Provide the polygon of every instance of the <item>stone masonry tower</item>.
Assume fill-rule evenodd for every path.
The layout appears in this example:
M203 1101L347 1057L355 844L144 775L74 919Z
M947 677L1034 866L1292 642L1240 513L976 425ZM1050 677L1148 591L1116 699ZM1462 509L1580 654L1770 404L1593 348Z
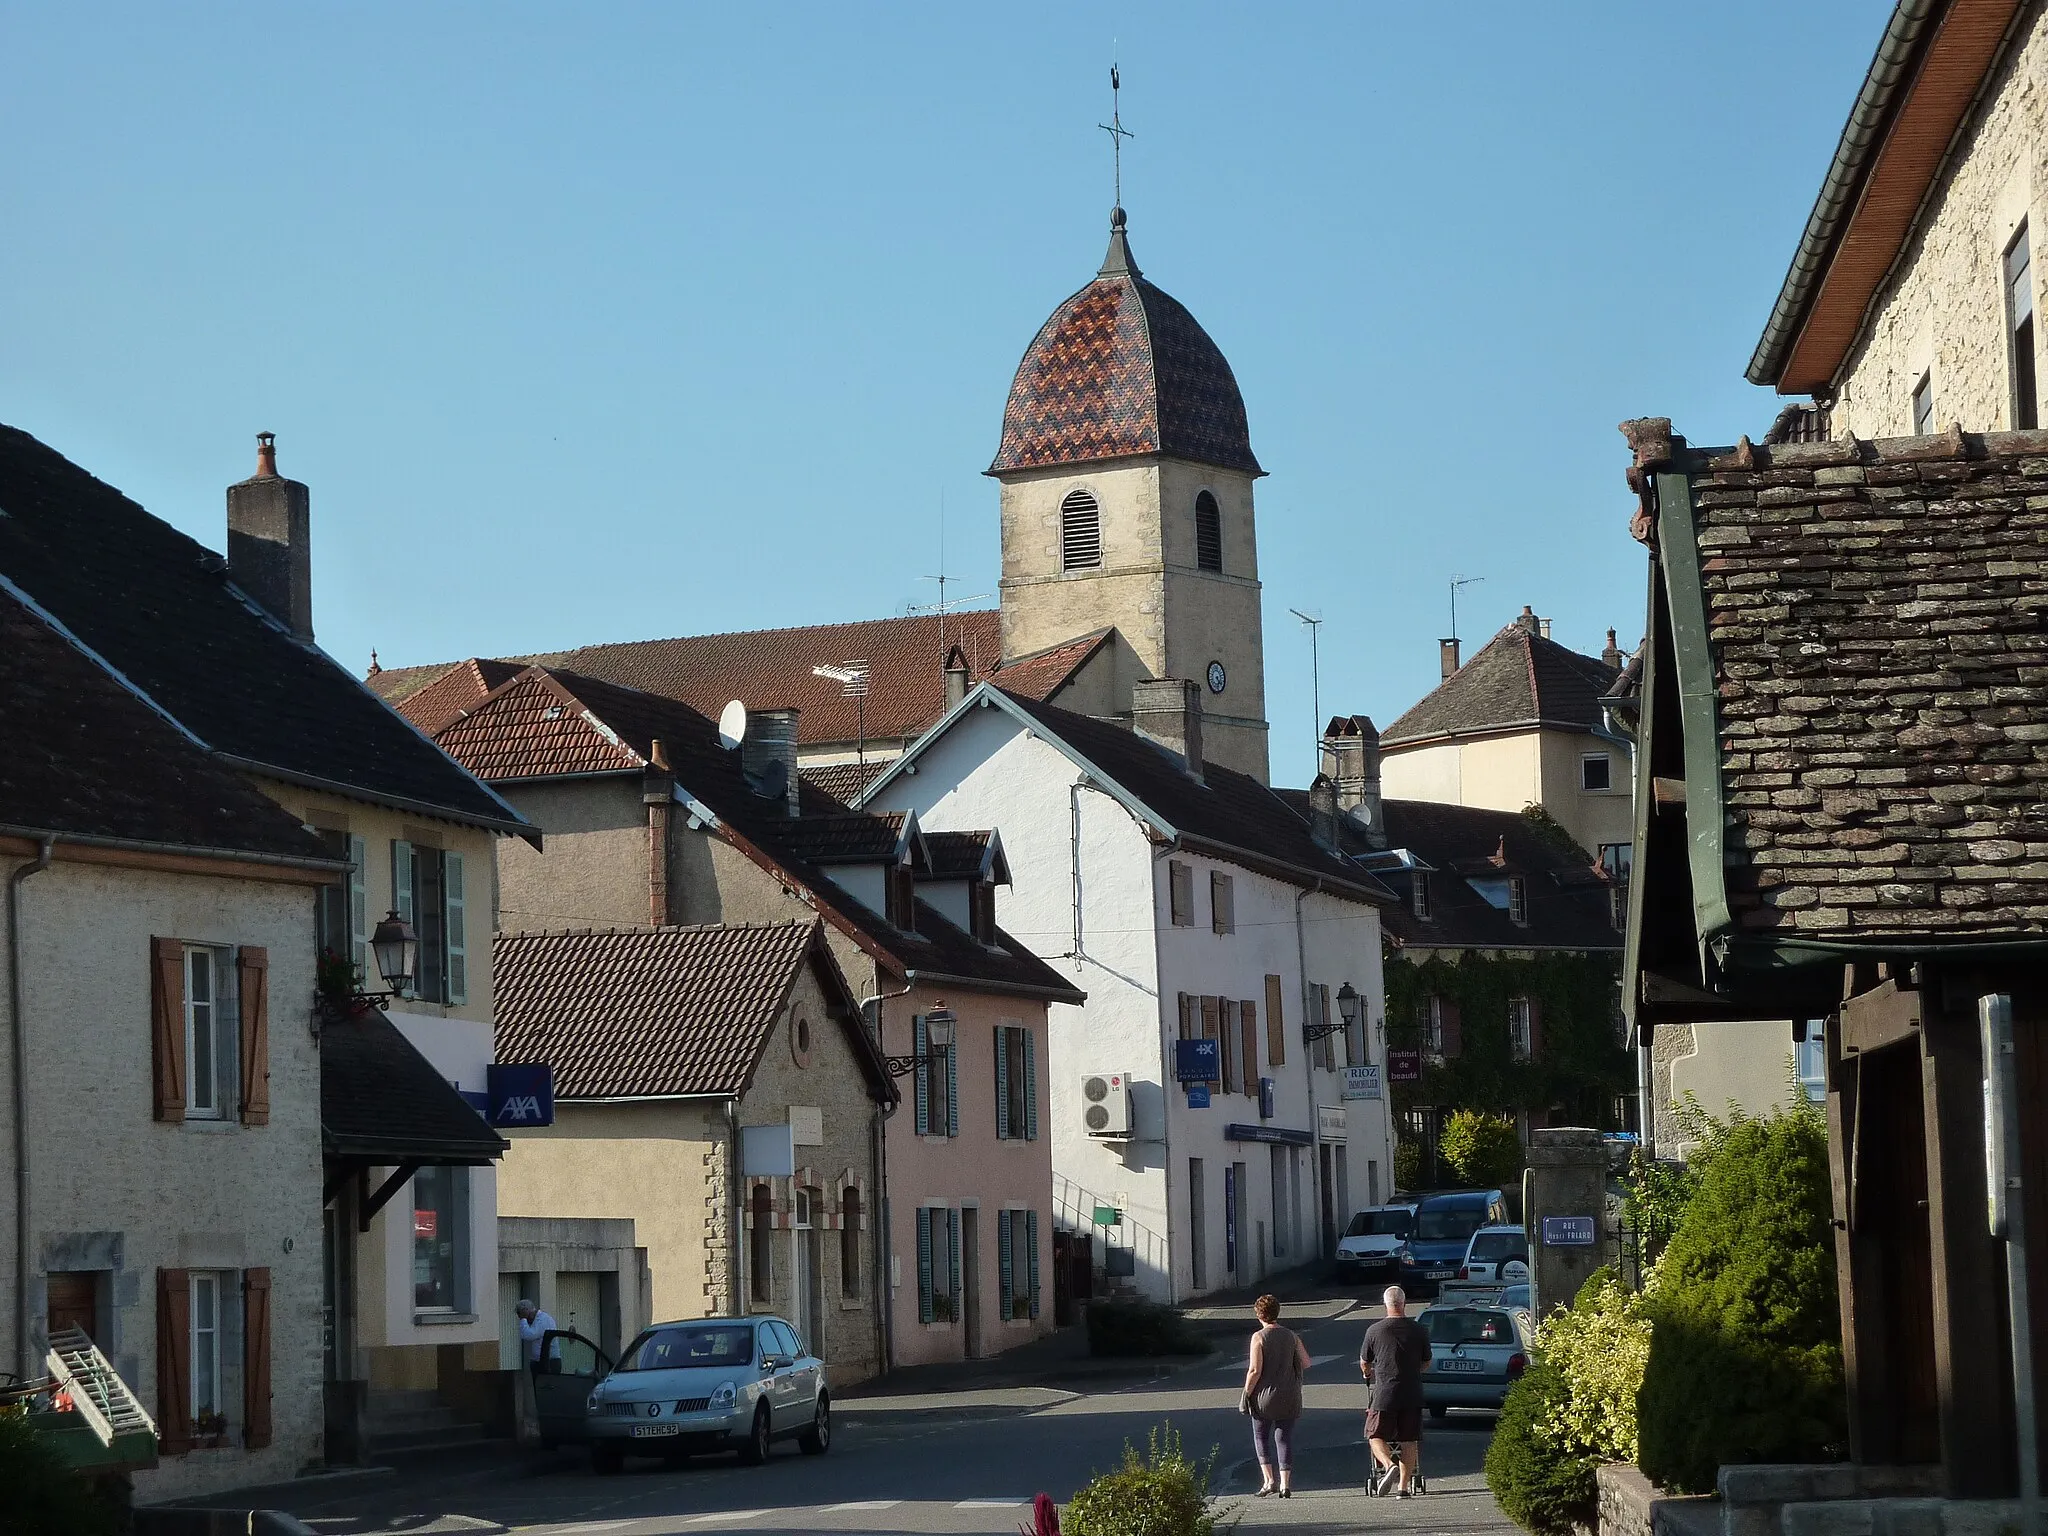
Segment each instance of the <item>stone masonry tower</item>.
M1108 253L1095 279L1065 301L1037 333L1016 372L1006 405L1001 445L989 473L1001 484L1001 624L1005 658L1012 661L1114 626L1146 675L1199 682L1206 757L1267 781L1268 753L1253 486L1263 473L1250 446L1244 405L1228 362L1186 308L1143 277L1129 250L1123 209L1113 210Z

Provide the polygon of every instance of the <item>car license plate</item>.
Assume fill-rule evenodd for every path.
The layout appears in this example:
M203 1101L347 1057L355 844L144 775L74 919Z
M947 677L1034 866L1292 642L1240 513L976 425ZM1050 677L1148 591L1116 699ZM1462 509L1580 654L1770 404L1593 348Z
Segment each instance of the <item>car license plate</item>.
M646 1439L676 1436L682 1434L682 1426L670 1423L632 1425L631 1438Z
M1453 1357L1436 1361L1434 1366L1440 1373L1455 1374L1478 1374L1486 1372L1487 1364L1482 1360Z
M1452 1278L1456 1272L1451 1269L1439 1269L1427 1271L1426 1278L1439 1280Z

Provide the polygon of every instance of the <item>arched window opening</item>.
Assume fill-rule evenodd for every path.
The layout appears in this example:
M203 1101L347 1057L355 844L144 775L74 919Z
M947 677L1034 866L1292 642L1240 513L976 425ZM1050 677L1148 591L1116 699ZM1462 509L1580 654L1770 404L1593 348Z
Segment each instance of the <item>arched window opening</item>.
M1223 558L1220 508L1214 496L1206 489L1198 493L1195 508L1197 562L1200 570L1219 572L1223 571Z
M1102 558L1099 503L1087 490L1074 490L1064 498L1061 505L1061 535L1062 569L1071 570L1101 566Z
M772 1301L772 1197L767 1185L755 1185L752 1195L751 1267L751 1293L754 1300L766 1303Z
M843 1296L856 1301L861 1295L861 1201L858 1187L849 1186L843 1191L841 1219L841 1263Z

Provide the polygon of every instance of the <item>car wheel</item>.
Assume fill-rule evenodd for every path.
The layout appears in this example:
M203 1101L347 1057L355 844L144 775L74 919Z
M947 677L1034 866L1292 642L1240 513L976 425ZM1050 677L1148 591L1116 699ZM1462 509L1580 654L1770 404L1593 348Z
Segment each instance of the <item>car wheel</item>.
M596 1474L604 1476L616 1475L623 1471L624 1453L619 1447L612 1445L598 1445L591 1448L590 1455L592 1469Z
M812 1427L798 1440L801 1452L811 1455L821 1455L829 1450L831 1442L830 1406L828 1397L821 1392L816 1401Z
M761 1465L767 1460L771 1450L772 1440L768 1407L765 1403L757 1409L747 1443L741 1448L740 1457L743 1464L751 1466Z
M1441 1424L1447 1420L1449 1411L1448 1406L1438 1406L1432 1405L1429 1410L1432 1421Z

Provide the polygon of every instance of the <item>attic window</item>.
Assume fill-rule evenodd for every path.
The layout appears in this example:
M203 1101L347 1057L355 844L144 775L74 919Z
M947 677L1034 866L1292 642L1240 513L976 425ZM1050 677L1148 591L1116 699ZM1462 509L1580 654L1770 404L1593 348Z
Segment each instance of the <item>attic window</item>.
M885 870L885 917L892 925L906 932L915 931L915 886L913 870L906 864L892 864Z
M978 879L971 882L969 888L969 913L971 934L979 942L991 945L995 944L995 887L988 881Z
M1415 870L1412 877L1411 908L1417 919L1428 920L1431 915L1431 895L1429 874L1422 870Z
M1201 570L1221 573L1223 569L1222 538L1220 509L1214 496L1206 489L1198 494L1195 506L1197 564Z
M1061 504L1061 539L1062 569L1070 570L1099 567L1102 562L1099 503L1089 491L1077 489L1066 496Z
M1605 753L1583 755L1581 759L1582 790L1596 792L1610 791L1612 787L1611 757Z
M1511 921L1519 925L1526 925L1528 921L1527 894L1527 883L1525 877L1511 876L1508 882L1508 909Z

